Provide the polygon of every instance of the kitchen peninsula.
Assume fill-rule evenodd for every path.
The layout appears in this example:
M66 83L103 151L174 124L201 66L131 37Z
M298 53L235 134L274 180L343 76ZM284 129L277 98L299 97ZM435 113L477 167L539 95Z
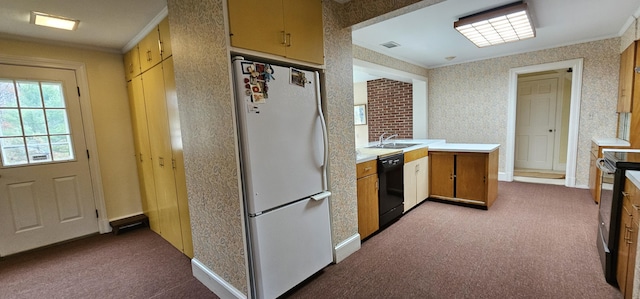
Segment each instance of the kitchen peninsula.
M379 209L382 193L395 192L399 187L389 188L390 184L400 182L403 200L403 213L408 212L427 198L440 201L462 203L488 209L497 198L498 152L499 144L474 144L448 143L440 139L404 139L387 141L383 144L379 142L370 142L368 146L356 149L356 167L357 179L359 232L363 240L384 226L383 221L380 221L383 211ZM404 170L394 173L391 178L389 173L382 174L385 162L396 157L403 160Z

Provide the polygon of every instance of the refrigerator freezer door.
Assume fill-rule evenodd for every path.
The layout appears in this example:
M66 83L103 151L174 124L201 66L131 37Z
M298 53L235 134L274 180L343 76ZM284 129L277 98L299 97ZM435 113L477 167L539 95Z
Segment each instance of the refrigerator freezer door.
M324 191L324 142L321 115L318 110L317 93L318 76L316 72L301 71L309 82L301 86L291 82L291 74L300 74L288 68L272 65L274 79L267 82L268 98L254 103L251 96L247 94L246 86L251 79L250 74L245 74L242 69L253 63L236 59L234 63L234 78L236 86L238 121L240 132L243 175L248 211L250 215L265 211Z
M332 261L332 247L329 217L329 198L318 200L306 199L249 219L252 236L253 266L257 298L274 298L279 296L326 266Z

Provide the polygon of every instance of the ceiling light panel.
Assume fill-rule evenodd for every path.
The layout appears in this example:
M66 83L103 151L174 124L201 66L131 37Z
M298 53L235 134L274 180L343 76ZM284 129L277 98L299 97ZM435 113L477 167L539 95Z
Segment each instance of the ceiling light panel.
M39 12L31 11L31 18L30 23L37 25L55 28L67 30L76 30L79 22L79 20L72 19L48 14Z
M479 13L470 16L461 18L454 23L454 28L479 47L483 47L521 40L535 37L535 31L530 16L528 12L526 3L521 2L517 2Z

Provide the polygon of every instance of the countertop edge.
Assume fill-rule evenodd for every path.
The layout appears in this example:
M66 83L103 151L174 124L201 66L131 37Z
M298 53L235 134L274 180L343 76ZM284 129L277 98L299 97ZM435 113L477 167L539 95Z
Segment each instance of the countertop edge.
M490 153L496 150L500 147L500 144L462 144L449 143L445 144L437 144L429 147L429 151L440 152L460 152L481 153Z
M630 146L630 144L628 141L617 138L613 138L609 137L605 138L598 137L594 137L591 139L596 145L601 146Z
M625 172L626 177L638 188L640 189L640 171L633 171L629 170Z

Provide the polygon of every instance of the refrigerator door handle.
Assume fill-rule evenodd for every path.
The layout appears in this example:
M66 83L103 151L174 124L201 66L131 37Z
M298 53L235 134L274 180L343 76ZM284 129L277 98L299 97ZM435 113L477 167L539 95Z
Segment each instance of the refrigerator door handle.
M320 83L319 73L315 71L316 89L316 93L317 107L319 115L321 122L324 146L324 152L323 169L324 167L323 176L323 189L327 189L328 187L326 175L326 168L328 161L328 137L327 128L321 105L321 95L320 86L319 81Z
M331 195L331 192L329 191L323 191L323 192L316 194L310 197L312 199L316 201L318 201L327 198Z

